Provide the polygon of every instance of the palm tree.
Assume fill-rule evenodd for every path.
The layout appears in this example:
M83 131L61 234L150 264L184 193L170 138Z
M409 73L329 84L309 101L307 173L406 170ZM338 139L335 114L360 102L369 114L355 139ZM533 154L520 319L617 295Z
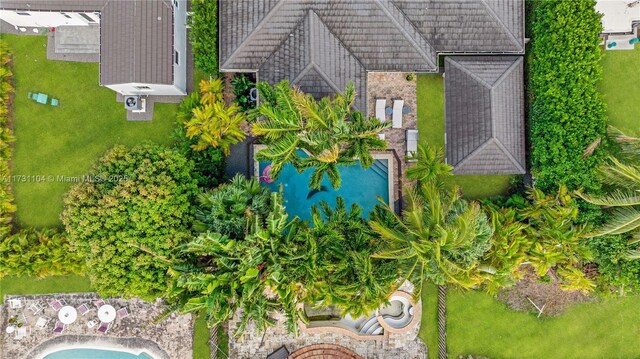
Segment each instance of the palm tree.
M190 139L197 138L198 142L191 147L196 151L202 151L210 147L221 148L227 156L230 151L230 146L245 139L245 135L241 127L247 118L237 105L226 106L222 95L223 84L221 79L202 80L200 84L200 90L199 101L197 95L188 96L181 105L178 114L178 120L183 121L186 131L186 136ZM190 116L186 115L190 109Z
M622 150L621 160L614 157L610 157L607 165L603 166L599 172L601 181L606 185L616 189L604 196L595 196L584 194L579 194L582 198L591 203L609 208L614 207L610 220L595 232L592 236L600 236L613 234L634 233L631 243L640 242L640 204L640 138L635 138L625 135L611 126L609 131L620 145ZM640 258L640 249L629 253L630 258ZM623 163L624 159L629 163Z
M339 166L350 165L358 158L365 169L373 164L372 150L384 150L387 143L376 135L391 124L382 123L374 118L367 118L362 113L351 110L356 96L353 83L349 83L342 94L338 94L331 98L326 97L317 102L311 95L302 93L299 89L291 89L289 81L283 81L273 86L263 82L257 85L262 101L259 107L251 112L251 117L256 120L251 127L255 136L262 136L267 148L257 152L257 159L271 161L271 178L277 178L284 166L289 163L300 172L312 167L314 171L310 179L309 188L319 189L326 174L335 189L340 186ZM305 150L309 155L302 154L300 150Z
M443 177L450 176L453 167L445 163L444 162L444 154L441 148L434 147L423 144L418 144L418 151L410 158L416 162L406 170L406 177L411 180L424 181L435 181Z

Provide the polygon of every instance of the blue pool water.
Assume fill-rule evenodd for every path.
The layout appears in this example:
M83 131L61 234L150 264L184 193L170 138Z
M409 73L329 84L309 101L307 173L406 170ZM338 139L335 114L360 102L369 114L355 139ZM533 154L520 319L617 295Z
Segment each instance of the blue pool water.
M346 167L342 165L339 169L342 183L340 189L334 190L325 174L322 184L324 190L317 192L311 191L308 185L313 169L308 169L299 174L292 165L285 165L277 180L270 184L262 182L262 186L266 186L273 191L278 191L282 184L285 205L288 214L297 216L304 220L310 219L310 209L312 205L317 204L321 201L326 201L334 208L338 196L344 197L348 208L353 202L363 208L363 214L367 219L369 213L379 202L377 198L379 195L387 204L389 200L388 159L377 159L371 167L365 170L360 165L358 160L355 165ZM259 162L259 174L262 175L265 168L270 162Z
M139 355L135 355L130 353L118 351L91 349L68 349L49 354L43 359L150 359L151 357L143 353Z

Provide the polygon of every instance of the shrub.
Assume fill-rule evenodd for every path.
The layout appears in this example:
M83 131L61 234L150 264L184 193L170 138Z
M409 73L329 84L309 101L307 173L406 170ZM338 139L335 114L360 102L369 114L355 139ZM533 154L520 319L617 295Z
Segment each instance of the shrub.
M123 146L116 146L107 152L97 163L89 175L93 180L82 183L72 188L65 199L65 208L62 214L62 221L66 228L70 243L86 258L87 270L94 288L104 295L136 296L144 299L153 299L164 294L167 288L167 263L161 259L172 255L174 248L192 239L190 230L193 220L192 204L197 188L191 176L192 167L190 162L177 152L153 145L144 145L128 149Z
M10 125L10 107L14 92L14 89L12 84L13 76L11 69L11 62L12 58L8 46L5 42L0 40L0 239L6 238L10 233L12 229L11 223L16 209L13 200L13 196L11 187L9 161L12 155L12 149L11 144L13 140L12 131Z
M253 109L256 105L256 101L251 98L251 90L255 88L255 84L246 74L238 73L234 75L234 76L231 82L234 87L233 93L234 95L234 101L243 111L247 111Z
M594 9L595 0L566 1L560 0L543 0L536 4L532 24L532 40L529 90L533 101L530 111L530 136L532 147L532 173L537 187L545 191L554 191L559 184L566 184L571 190L583 187L591 191L600 189L594 171L602 160L602 150L597 148L592 155L584 154L588 147L598 139L604 138L606 122L604 103L596 87L602 76L602 70L599 62L601 57L599 32L601 31L600 16Z
M594 261L598 266L598 272L603 280L614 289L618 288L624 292L632 292L636 293L640 292L640 260L632 260L625 258L629 250L640 249L638 243L630 247L627 236L623 235L618 235L614 236L605 236L592 238L588 243L594 254Z
M70 245L66 236L50 229L41 230L27 229L12 235L0 242L0 278L8 275L19 276L34 276L42 278L48 276L74 274L80 275L84 274L85 268L84 258Z
M217 0L193 0L191 3L191 14L189 25L190 26L189 37L191 43L194 56L194 63L196 68L211 76L217 76L219 72L218 61L218 54L217 13Z
M226 159L222 149L210 147L202 151L194 151L191 147L197 143L197 139L190 139L186 137L185 130L183 126L178 126L174 133L174 149L185 157L193 162L194 168L191 176L196 180L199 187L206 188L212 188L217 186L223 182L226 165Z

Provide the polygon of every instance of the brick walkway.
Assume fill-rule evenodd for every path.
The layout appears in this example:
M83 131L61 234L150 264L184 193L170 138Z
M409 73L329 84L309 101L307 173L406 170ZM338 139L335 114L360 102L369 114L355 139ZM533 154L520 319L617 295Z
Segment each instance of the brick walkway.
M290 355L288 359L362 359L362 357L348 349L341 346L330 344L317 344L301 348Z

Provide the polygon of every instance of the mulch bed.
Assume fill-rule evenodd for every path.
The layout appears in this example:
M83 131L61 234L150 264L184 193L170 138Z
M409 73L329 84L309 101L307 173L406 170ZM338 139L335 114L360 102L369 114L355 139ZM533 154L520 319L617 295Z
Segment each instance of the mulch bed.
M515 285L513 287L502 289L498 295L498 299L505 303L510 308L517 311L535 312L536 316L539 312L532 302L541 309L544 305L542 316L557 316L573 304L596 301L596 297L579 291L567 291L560 288L560 281L552 274L549 282L541 282L539 278L535 273L532 268L526 267L524 278Z

